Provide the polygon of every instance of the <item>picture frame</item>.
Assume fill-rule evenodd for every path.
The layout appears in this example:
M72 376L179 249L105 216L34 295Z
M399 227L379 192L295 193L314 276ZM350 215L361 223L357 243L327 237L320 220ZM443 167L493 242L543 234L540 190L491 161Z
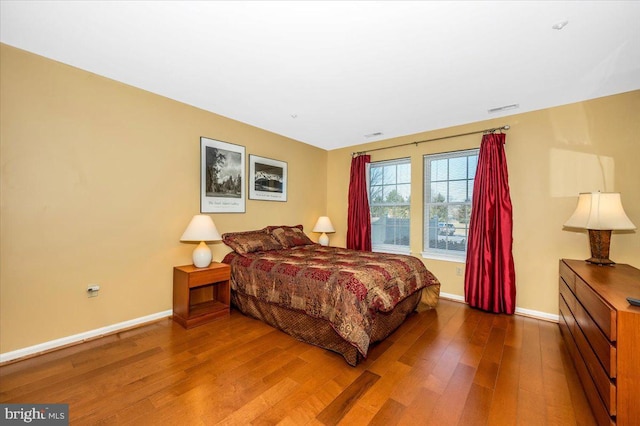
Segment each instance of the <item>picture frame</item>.
M201 213L245 213L245 147L217 140L201 137L201 185L200 209Z
M267 201L287 202L287 180L288 166L286 162L255 155L249 155L249 199Z

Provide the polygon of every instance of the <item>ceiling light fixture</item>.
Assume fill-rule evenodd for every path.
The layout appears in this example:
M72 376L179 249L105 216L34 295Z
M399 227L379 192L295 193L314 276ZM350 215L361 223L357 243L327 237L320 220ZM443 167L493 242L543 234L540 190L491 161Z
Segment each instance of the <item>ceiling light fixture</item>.
M517 109L519 108L519 104L513 104L509 105L499 107L488 109L488 113L492 114L493 113L511 110Z
M555 30L562 30L569 22L568 20L564 20L553 25L552 26L551 28Z

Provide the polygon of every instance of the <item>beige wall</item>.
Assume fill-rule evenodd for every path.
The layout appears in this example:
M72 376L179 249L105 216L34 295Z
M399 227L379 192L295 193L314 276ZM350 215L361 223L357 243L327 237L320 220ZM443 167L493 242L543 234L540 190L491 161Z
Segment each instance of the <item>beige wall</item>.
M350 152L364 149L364 145L329 152L0 44L0 205L0 354L171 309L171 266L189 263L193 246L177 241L191 217L199 208L199 137L204 136L246 146L246 152L287 161L289 169L288 203L248 201L245 214L217 214L212 216L221 232L254 229L273 223L303 224L308 233L319 215L329 214L338 232L330 236L332 245L345 245ZM635 224L640 226L640 120L640 91L581 103L373 143L366 148L391 145L510 124L506 147L514 212L514 242L519 308L557 314L557 262L559 258L588 258L588 236L562 230L562 224L574 210L578 192L598 189L621 191L625 210ZM411 251L418 256L422 248L422 155L479 146L479 135L371 153L373 161L411 156L413 177ZM611 258L640 268L640 232L613 235ZM463 278L454 272L459 263L425 260L426 265L442 280L442 292L463 295ZM90 282L103 286L99 297L87 299L85 291ZM213 244L214 259L220 260L227 250L223 244Z
M172 266L189 263L194 245L178 242L192 215L199 213L200 136L245 145L247 158L250 153L288 162L288 202L247 201L245 214L212 214L220 232L255 229L271 224L303 224L308 232L319 215L326 214L326 151L12 48L1 44L0 71L1 246L0 259L0 354L171 309ZM100 296L89 299L85 293L88 283L101 284ZM212 244L215 260L220 260L227 249L222 243Z
M339 231L332 236L332 244L342 245L346 242L347 193L351 152L385 146L389 146L510 124L511 128L507 133L506 150L514 215L513 250L516 269L518 308L557 315L557 278L558 258L590 258L587 234L565 231L562 226L574 210L579 191L621 191L624 209L635 225L640 225L640 90L629 93L528 113L372 143L328 152L328 213ZM411 157L412 168L411 239L411 252L418 257L422 249L423 155L440 152L479 147L481 135L464 137L372 152L372 161ZM613 234L610 258L619 263L628 263L640 268L640 231ZM464 264L424 259L426 265L442 282L442 292L463 296L463 277L456 275L456 269Z

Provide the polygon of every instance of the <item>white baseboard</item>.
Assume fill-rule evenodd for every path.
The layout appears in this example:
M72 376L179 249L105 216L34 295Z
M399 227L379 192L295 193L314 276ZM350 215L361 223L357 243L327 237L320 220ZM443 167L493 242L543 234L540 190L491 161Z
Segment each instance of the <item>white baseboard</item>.
M543 312L516 307L515 314L530 317L537 319L554 322L559 322L559 315L556 315ZM466 303L464 297L458 295L446 293L440 293L440 297L446 299L464 303Z
M17 350L0 354L0 364L17 359L35 355L52 350L110 334L136 326L168 317L172 315L172 310L167 310L162 312L126 321L97 329L58 339ZM516 307L516 314L543 320L555 322L559 322L559 316L543 312L520 308ZM455 301L465 303L464 297L458 295L446 293L440 293L441 298Z
M460 302L465 303L465 300L463 296L447 293L442 293L441 291L440 296L440 297L446 299Z
M118 323L108 326L69 336L17 350L0 354L0 364L17 359L35 355L88 340L117 332L123 330L171 316L173 310L168 310L146 316Z

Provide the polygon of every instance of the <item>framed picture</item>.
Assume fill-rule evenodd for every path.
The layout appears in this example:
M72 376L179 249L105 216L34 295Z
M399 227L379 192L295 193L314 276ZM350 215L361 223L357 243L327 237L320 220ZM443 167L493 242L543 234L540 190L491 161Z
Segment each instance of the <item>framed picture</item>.
M287 200L287 163L285 162L253 155L249 155L249 199L286 202Z
M211 139L201 137L201 213L245 213L245 147Z

